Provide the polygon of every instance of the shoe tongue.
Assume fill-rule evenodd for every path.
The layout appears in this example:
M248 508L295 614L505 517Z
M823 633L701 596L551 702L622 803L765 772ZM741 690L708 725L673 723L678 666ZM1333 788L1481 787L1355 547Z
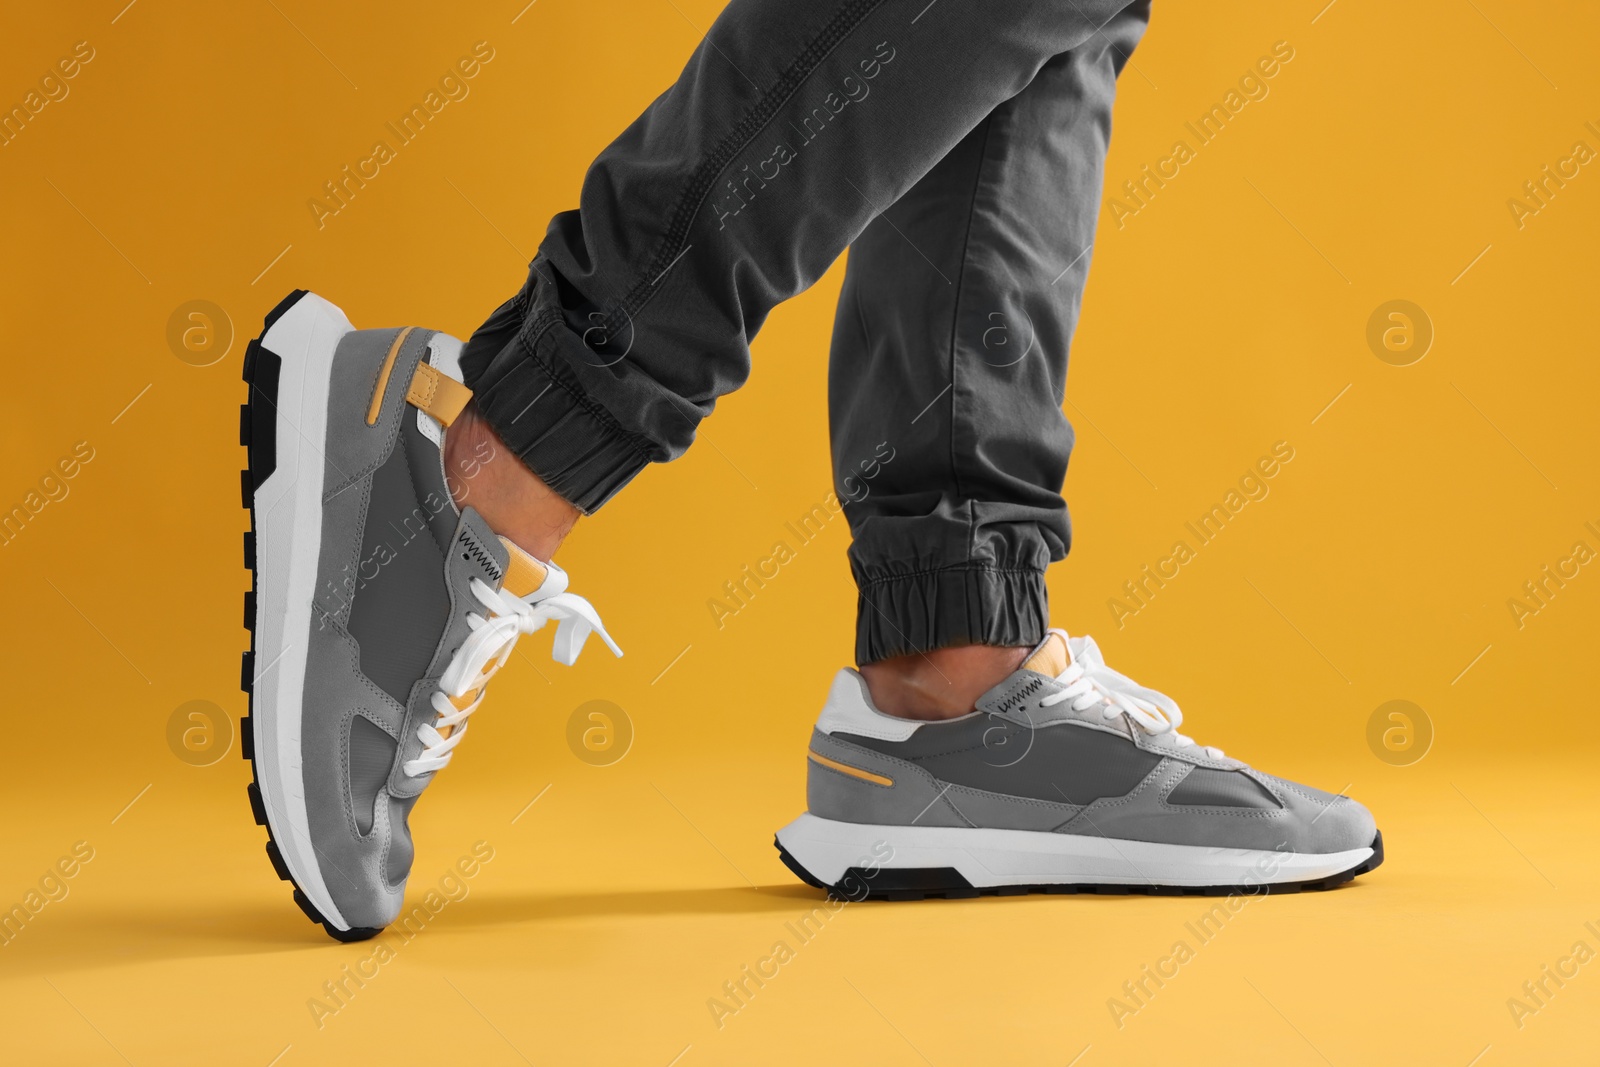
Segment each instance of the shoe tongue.
M1034 649L1023 663L1021 669L1033 671L1054 678L1060 675L1072 661L1065 632L1058 630L1051 630L1040 644Z
M508 553L508 561L501 585L502 590L516 597L526 599L543 586L552 569L506 538L500 536L501 543Z

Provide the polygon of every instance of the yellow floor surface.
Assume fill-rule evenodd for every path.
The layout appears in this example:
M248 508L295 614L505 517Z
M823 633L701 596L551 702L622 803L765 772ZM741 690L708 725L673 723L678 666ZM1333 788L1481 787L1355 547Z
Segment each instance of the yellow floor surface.
M260 831L241 830L243 804L216 805L192 781L162 779L124 811L135 791L98 788L68 816L37 810L6 859L5 884L13 888L81 840L94 855L0 955L0 1020L13 1063L255 1064L422 1063L547 1064L1121 1064L1184 1063L1545 1064L1593 1062L1600 969L1575 960L1574 945L1600 946L1599 866L1587 847L1597 815L1583 761L1500 764L1472 761L1400 769L1300 760L1292 771L1328 784L1343 779L1379 812L1391 858L1377 871L1333 892L1251 898L1037 897L830 906L787 874L770 843L771 831L795 813L802 763L792 750L715 764L583 766L565 752L515 781L471 784L463 767L428 795L415 820L423 844L411 888L412 921L369 944L335 945L299 914L262 856ZM218 774L243 780L232 760ZM1522 985L1545 982L1538 1001Z

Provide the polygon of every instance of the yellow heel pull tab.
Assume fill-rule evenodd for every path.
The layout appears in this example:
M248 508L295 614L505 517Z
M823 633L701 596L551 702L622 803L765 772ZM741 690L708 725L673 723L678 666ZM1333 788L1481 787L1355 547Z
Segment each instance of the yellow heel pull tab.
M457 419L474 394L463 384L440 372L430 364L421 361L417 366L406 395L407 400L444 426L448 427Z

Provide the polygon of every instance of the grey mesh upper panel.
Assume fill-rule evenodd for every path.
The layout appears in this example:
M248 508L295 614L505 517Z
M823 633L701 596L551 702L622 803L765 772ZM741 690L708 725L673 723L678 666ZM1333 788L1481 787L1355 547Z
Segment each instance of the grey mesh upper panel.
M911 762L942 781L981 790L1051 802L1084 805L1103 797L1123 796L1137 786L1162 759L1142 750L1117 735L1067 722L1034 729L997 715L977 715L949 722L924 724L903 743L844 733L833 735L843 740Z
M401 442L417 497L429 517L434 539L439 545L448 545L453 537L458 518L457 510L452 504L441 451L417 426L417 412L407 410L402 415ZM470 495L471 486L466 472L457 472L456 478Z
M406 702L414 682L427 671L449 612L450 599L444 583L443 549L435 538L431 518L436 504L419 499L406 449L396 448L373 475L348 629L361 648L361 671L399 702Z
M1167 803L1175 805L1251 808L1269 810L1282 807L1268 791L1241 771L1222 771L1196 767L1168 794Z

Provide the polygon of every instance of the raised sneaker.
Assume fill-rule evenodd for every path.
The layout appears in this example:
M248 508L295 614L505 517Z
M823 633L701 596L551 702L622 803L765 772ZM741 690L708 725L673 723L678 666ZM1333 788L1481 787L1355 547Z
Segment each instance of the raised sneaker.
M241 442L249 447L242 502L252 511L244 558L254 577L243 615L253 641L243 659L242 686L251 698L240 736L255 775L247 790L256 821L268 829L267 853L280 878L292 882L296 904L338 941L371 938L398 915L414 852L407 819L415 802L464 737L488 680L507 661L518 638L555 621L554 659L571 665L592 632L621 654L587 601L568 592L565 571L534 558L494 532L471 506L457 507L449 490L473 472L444 470L442 438L472 395L459 379L460 340L419 328L355 330L337 306L298 290L275 307L244 359L250 398L241 410Z
M1108 668L1093 640L1054 629L1018 670L983 696L967 716L943 721L914 721L878 712L860 675L849 668L838 673L809 742L807 812L776 834L780 857L804 882L848 898L908 898L1030 892L1254 893L1330 888L1374 869L1383 861L1382 839L1368 810L1355 801L1270 776L1180 734L1181 712L1171 699Z

